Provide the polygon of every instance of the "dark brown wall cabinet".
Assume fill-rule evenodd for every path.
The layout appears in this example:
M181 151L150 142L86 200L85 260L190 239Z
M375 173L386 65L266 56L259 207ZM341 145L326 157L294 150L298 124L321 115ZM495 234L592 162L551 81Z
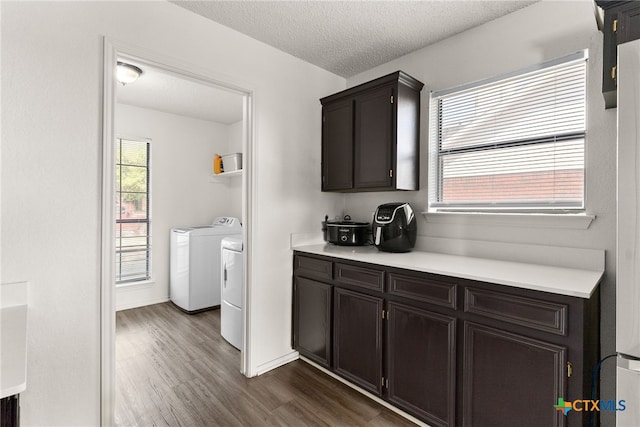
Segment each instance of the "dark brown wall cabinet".
M355 192L360 191L419 190L419 140L420 94L423 84L405 73L399 71L321 99L322 107L322 191Z
M295 252L294 257L294 346L301 354L432 426L577 426L589 424L589 413L571 413L566 416L552 408L559 397L571 401L590 397L591 373L598 358L599 341L598 328L599 297L597 293L590 300L504 286Z
M596 1L597 5L604 10L604 22L602 31L604 35L603 52L603 82L602 89L606 108L615 108L617 105L617 45L640 38L640 2L636 1Z

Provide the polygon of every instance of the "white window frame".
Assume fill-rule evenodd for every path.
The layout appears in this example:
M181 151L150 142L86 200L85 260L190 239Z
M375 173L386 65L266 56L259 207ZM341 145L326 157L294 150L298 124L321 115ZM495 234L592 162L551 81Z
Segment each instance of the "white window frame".
M146 247L146 275L143 277L121 280L119 271L115 271L115 279L116 287L122 287L134 285L145 284L152 282L152 236L151 229L152 225L151 210L151 195L152 191L151 182L151 139L147 138L134 138L117 136L115 146L123 140L146 144L147 152L146 170L147 178L147 211L146 209L147 216L145 221L135 221L147 224ZM116 261L121 257L119 250L120 246L117 241L117 237L114 245L115 251L114 257ZM114 152L114 169L120 165L120 159L116 158ZM127 220L118 219L116 214L116 224L131 222ZM115 193L119 194L119 189L115 188Z
M583 177L583 191L581 204L556 206L558 205L537 202L535 203L505 204L497 203L472 205L474 204L448 204L439 202L439 190L441 183L441 175L438 131L439 133L439 98L446 95L470 91L480 87L499 83L520 76L560 65L581 61L585 62L585 92L588 79L586 65L588 57L586 50L514 72L447 90L432 93L430 101L429 163L428 180L428 210L425 214L467 213L480 214L494 213L499 214L518 214L531 213L548 215L565 214L584 214L586 202L586 147L587 135L586 112L587 105L585 93L585 124L584 131L578 137L584 138L584 147L583 154L585 163Z

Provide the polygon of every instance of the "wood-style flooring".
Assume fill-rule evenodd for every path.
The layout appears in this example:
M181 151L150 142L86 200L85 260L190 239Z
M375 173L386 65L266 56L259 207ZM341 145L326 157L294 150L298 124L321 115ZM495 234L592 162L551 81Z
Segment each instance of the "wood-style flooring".
M219 310L190 315L184 314L169 302L118 312L116 316L116 409L115 418L117 426L351 426L410 426L414 424L302 361L296 361L254 378L246 378L239 372L240 353L220 336L220 319Z

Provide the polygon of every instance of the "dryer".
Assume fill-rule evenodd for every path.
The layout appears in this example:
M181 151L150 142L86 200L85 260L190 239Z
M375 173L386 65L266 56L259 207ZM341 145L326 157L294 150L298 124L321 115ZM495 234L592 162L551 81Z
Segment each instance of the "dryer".
M221 301L220 268L221 240L232 235L241 236L242 228L239 219L228 217L217 217L211 225L172 228L171 233L170 264L170 300L177 306L187 313L199 312L220 306Z
M221 331L222 337L235 347L240 350L242 349L242 304L244 273L243 250L243 242L241 236L233 236L224 238L221 243L221 294L222 298L220 315Z

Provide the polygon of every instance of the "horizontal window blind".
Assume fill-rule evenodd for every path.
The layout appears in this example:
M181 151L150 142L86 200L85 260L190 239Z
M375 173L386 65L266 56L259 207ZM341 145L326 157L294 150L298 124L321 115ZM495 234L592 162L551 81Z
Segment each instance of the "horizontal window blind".
M586 121L586 60L583 56L539 67L535 70L440 95L434 93L432 101L432 151L436 156L435 164L437 184L432 192L430 206L437 208L468 209L496 208L515 209L569 209L584 208L584 164Z
M117 139L116 144L116 270L116 283L125 283L146 280L150 278L150 255L151 247L150 243L149 162L150 146L149 142L121 139Z

